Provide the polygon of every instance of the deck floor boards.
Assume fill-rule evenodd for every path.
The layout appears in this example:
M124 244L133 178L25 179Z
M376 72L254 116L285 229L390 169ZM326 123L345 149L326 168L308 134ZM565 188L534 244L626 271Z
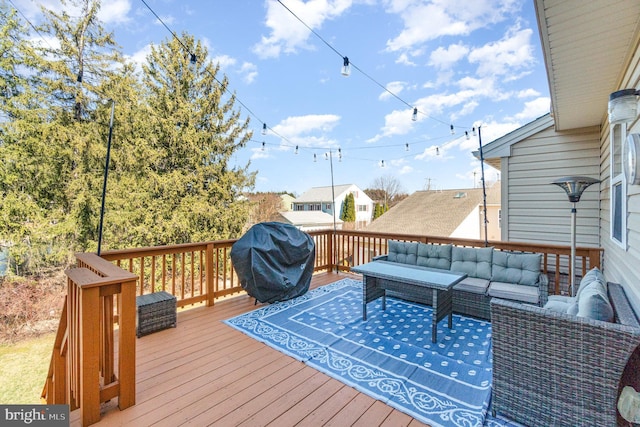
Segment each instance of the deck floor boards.
M178 326L139 338L136 343L136 405L123 411L117 409L117 398L103 405L100 426L245 426L249 427L264 426L284 427L289 426L413 426L425 426L413 418L249 337L221 322L226 319L262 307L246 294L217 301L213 307L202 306L178 311ZM315 288L351 276L347 274L322 273L313 276L311 287ZM71 426L80 426L79 411L71 413Z

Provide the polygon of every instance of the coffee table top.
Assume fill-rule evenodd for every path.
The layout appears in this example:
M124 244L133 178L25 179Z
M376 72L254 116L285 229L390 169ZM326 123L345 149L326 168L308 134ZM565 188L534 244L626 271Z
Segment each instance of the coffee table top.
M417 266L385 261L374 261L359 266L351 267L351 271L368 276L404 282L436 289L449 289L467 277L467 275L462 273L449 272Z

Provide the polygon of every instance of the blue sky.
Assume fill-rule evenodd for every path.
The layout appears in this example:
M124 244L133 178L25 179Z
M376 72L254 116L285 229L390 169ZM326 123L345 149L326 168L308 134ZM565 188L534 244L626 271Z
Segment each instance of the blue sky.
M217 0L213 1L145 0L176 35L186 31L206 44L211 59L219 62L239 100L251 111L242 108L242 114L251 118L254 140L236 154L233 161L241 166L251 161L250 169L258 172L255 191L288 191L299 195L311 187L331 185L331 167L326 154L332 152L334 184L355 184L365 190L379 177L397 178L405 192L432 189L470 188L480 185L480 163L471 154L478 149L478 138L472 135L472 128L481 126L484 145L550 111L550 99L532 0L266 0ZM100 16L131 61L143 61L151 44L160 44L172 35L159 23L141 0L104 0ZM13 0L13 4L31 20L39 22L39 5L60 9L58 0ZM352 65L350 77L341 76L342 56L348 56ZM487 184L498 179L495 169L485 166ZM416 121L411 120L413 108L420 110ZM263 123L270 129L262 136ZM301 20L321 37L313 34Z

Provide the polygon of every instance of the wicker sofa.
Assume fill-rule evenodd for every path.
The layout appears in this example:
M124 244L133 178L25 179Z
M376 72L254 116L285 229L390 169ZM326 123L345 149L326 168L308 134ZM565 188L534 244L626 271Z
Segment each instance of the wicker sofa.
M441 245L388 240L388 253L373 259L414 265L418 268L425 268L459 272L467 274L467 278L453 287L453 311L460 314L490 320L490 301L492 296L542 306L548 301L548 277L541 272L541 255L505 252L496 250L491 247L482 248L460 247L447 244ZM411 298L421 303L430 304L432 299L431 291L426 288L424 298ZM403 297L391 292L387 295Z
M493 370L492 411L524 424L534 426L611 426L622 425L616 410L616 401L625 382L639 390L640 324L620 284L604 282L613 314L613 323L550 309L494 298L491 303Z

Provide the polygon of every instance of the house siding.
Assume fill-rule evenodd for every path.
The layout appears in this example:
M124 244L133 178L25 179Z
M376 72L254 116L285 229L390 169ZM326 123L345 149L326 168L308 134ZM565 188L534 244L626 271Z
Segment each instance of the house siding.
M512 145L510 157L502 157L503 182L506 186L506 196L503 200L502 240L559 244L566 245L571 241L570 214L571 205L565 192L550 183L556 179L568 175L582 175L598 177L600 172L600 133L598 127L569 132L557 132L551 127ZM599 205L597 187L586 190L577 206L576 244L580 246L599 246L598 234L599 226Z
M601 243L604 250L603 271L607 280L624 284L636 309L640 310L640 227L640 185L627 185L627 244L625 249L611 239L610 234L610 179L611 175L610 166L610 129L607 117L604 117L601 138L600 164L602 184L600 196L602 201L600 216L601 224L600 233ZM620 83L619 89L628 88L640 88L640 55L639 42L640 36L638 36L634 45L634 49ZM637 118L634 122L629 123L627 133L640 133L640 122Z

